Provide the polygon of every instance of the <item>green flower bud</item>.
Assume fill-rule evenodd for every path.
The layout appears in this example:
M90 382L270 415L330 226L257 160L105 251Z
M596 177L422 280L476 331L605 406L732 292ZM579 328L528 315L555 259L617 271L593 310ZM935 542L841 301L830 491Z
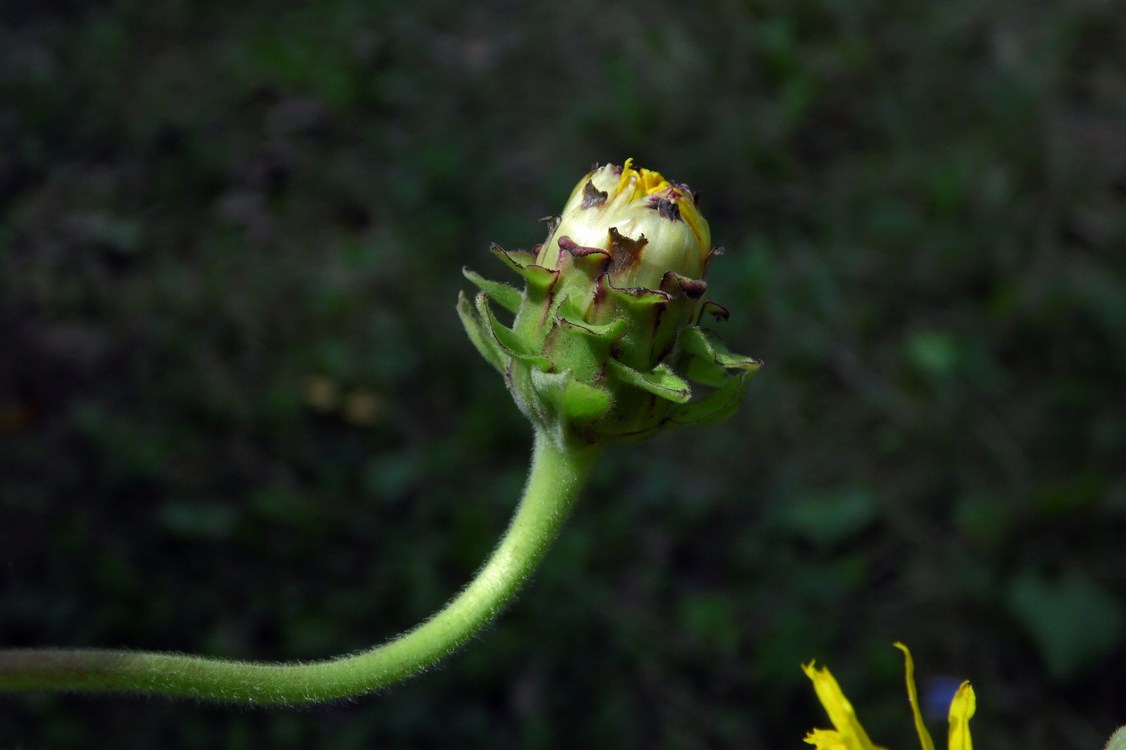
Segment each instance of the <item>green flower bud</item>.
M488 280L467 269L464 274L482 290L473 304L462 294L458 311L469 335L481 354L501 372L519 408L537 427L552 435L560 446L576 440L588 444L642 439L671 425L717 421L733 413L743 396L749 378L762 363L730 352L712 332L698 325L705 311L722 320L728 312L706 298L705 268L718 251L710 246L710 232L691 190L627 160L624 166L598 166L578 183L560 216L548 219L549 237L532 253L492 248L497 257L525 280L524 290ZM495 318L490 300L515 315L511 327ZM689 380L706 389L695 395Z

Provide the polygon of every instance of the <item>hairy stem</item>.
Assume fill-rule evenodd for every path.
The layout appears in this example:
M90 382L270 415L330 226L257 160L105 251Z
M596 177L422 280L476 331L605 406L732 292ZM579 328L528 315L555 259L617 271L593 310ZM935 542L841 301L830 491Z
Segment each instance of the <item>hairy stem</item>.
M211 701L248 704L284 705L324 701L360 695L400 681L447 656L495 619L534 570L563 523L597 457L597 449L561 449L537 431L532 464L522 500L509 527L490 558L465 589L428 620L388 642L357 654L309 663L276 663L248 662L167 653L100 650L37 649L0 651L0 691L66 691L123 692L198 698Z

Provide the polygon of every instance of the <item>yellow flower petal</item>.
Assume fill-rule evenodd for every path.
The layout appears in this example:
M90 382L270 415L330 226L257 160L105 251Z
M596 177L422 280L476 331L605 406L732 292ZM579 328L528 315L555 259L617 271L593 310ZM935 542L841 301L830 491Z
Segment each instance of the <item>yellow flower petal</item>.
M835 735L837 744L823 746L835 750L882 750L873 744L860 724L853 708L829 670L824 668L818 669L812 663L802 666L803 670L813 683L815 691L836 730L832 733L825 730L814 730L806 739L807 743L812 738L822 737L827 743L830 736ZM819 750L823 747L818 745Z
M923 750L934 750L934 743L926 727L920 710L914 673L913 659L908 648L902 642L896 642L893 646L903 652L905 661L906 686L909 700L913 713L915 725Z
M949 714L949 750L972 750L972 740L969 728L969 722L976 710L976 697L973 689L969 682L964 682L959 688L951 704Z
M815 746L816 750L849 750L839 733L833 730L817 729L812 729L803 740L808 744Z
M827 669L817 669L812 662L801 667L813 683L816 693L834 725L834 730L814 729L805 736L805 743L815 746L817 750L885 750L872 743L858 721L854 709L842 692L838 683ZM948 750L973 750L969 722L975 712L977 700L970 682L963 682L954 696L949 711ZM896 642L894 646L903 652L905 661L906 686L916 728L923 750L935 750L933 741L926 727L920 710L912 655L904 644Z
M631 185L645 195L650 195L671 186L669 181L658 172L644 168L633 168L633 158L629 157L624 163L618 189L622 191Z

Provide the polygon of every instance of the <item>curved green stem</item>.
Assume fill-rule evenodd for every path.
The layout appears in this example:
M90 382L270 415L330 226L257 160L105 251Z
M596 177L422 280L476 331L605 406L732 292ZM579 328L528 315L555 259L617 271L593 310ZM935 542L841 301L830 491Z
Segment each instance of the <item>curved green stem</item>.
M363 694L400 681L450 654L495 619L534 570L563 523L597 457L597 448L560 449L547 437L537 431L533 459L524 496L507 531L494 552L469 585L432 618L388 642L357 654L309 663L259 663L162 653L98 650L37 649L0 651L0 691L68 691L123 692L200 698L211 701L282 705L330 700Z

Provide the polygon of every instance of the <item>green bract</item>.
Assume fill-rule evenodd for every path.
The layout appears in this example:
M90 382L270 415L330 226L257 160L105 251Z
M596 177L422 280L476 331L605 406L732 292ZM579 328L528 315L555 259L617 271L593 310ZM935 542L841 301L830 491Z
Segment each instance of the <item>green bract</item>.
M494 255L524 280L524 290L486 279L466 268L464 274L481 290L473 303L461 294L458 310L467 332L481 354L502 373L519 409L561 447L575 441L591 444L642 439L670 425L713 422L729 416L739 405L750 377L762 365L757 360L730 352L712 332L698 325L705 311L722 320L728 311L706 298L705 268L714 255L708 225L697 209L694 194L683 184L671 183L655 171L634 168L628 159L624 167L609 165L594 169L578 183L560 216L549 219L548 239L531 253L493 248ZM491 302L515 315L511 327L502 324L493 313ZM704 388L695 393L690 381Z

